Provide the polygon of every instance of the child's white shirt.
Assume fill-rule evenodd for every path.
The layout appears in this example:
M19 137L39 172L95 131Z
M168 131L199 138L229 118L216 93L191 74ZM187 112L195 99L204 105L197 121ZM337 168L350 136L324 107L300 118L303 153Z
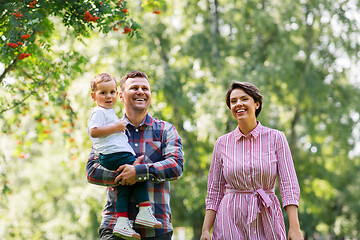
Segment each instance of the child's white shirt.
M90 129L97 127L107 126L112 125L119 121L120 121L116 114L114 109L108 109L97 106L97 107L92 108L91 114L88 121L88 133L89 137L92 142L94 149L103 154L109 154L117 152L131 152L135 157L135 152L129 144L128 142L128 138L124 132L118 132L110 135L106 137L96 138L91 137L90 133Z

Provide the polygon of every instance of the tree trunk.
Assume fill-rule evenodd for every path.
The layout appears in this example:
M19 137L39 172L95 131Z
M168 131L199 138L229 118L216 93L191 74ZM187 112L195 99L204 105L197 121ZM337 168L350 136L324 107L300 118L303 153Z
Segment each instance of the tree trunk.
M198 221L194 221L193 224L193 240L199 240L201 238L202 228L202 222Z

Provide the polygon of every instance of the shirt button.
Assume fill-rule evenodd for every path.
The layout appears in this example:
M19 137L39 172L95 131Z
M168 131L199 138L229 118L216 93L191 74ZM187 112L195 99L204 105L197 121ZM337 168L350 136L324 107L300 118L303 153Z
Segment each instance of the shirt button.
M136 148L138 145L136 142L135 144Z
M137 132L140 130L136 129L134 130Z
M148 177L144 177L144 180L148 179L146 178Z
M141 176L140 178L139 176L138 180L142 180Z

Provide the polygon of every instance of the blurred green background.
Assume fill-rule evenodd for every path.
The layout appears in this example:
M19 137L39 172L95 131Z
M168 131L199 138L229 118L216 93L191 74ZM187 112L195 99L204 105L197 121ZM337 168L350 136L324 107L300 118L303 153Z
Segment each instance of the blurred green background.
M289 140L301 189L301 200L299 210L300 223L306 239L360 239L360 76L359 72L360 42L360 3L356 0L257 0L249 0L117 1L108 0L76 1L41 0L37 1L8 1L1 3L0 44L1 51L0 72L0 239L30 239L35 240L52 239L97 239L106 188L89 184L86 180L85 167L91 144L87 134L87 118L94 103L90 96L90 81L98 73L107 72L119 79L129 71L139 70L148 74L152 89L152 103L150 112L153 116L174 123L182 138L185 157L184 173L181 179L172 183L171 195L173 223L176 228L174 239L199 239L204 215L207 178L214 143L218 137L234 129L236 124L225 104L225 92L232 81L249 81L258 86L264 97L263 110L258 119L263 125L283 131ZM84 20L83 15L86 10L99 17L98 22ZM114 109L122 116L122 105L119 101ZM19 41L24 44L15 48L7 44ZM122 34L126 25L132 29L130 33ZM20 53L32 55L21 60ZM28 39L20 38L27 33L31 35Z

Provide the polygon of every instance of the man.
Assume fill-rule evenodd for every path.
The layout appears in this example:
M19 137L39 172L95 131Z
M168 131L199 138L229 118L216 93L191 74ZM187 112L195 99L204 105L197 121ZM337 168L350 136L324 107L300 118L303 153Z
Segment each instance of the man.
M140 157L133 165L123 165L116 171L111 171L104 168L98 163L97 153L92 149L87 164L87 178L89 182L94 184L108 186L107 191L106 204L103 210L102 217L102 221L99 230L100 240L119 240L120 238L113 235L112 230L116 222L115 207L115 189L111 187L118 184L121 180L121 185L132 185L142 181L148 181L148 189L150 201L155 216L162 224L162 228L158 229L153 229L135 225L135 230L140 234L142 239L170 240L173 233L173 229L171 221L170 196L170 181L177 179L182 176L183 168L183 163L182 142L174 126L167 122L153 118L148 114L148 110L151 100L150 84L146 74L138 71L134 71L127 74L121 79L120 86L120 100L124 103L125 115L123 119L127 127L127 132L130 144L138 157L144 155L144 158ZM134 219L138 210L135 205L135 199L131 199L129 205L129 218ZM142 160L142 164L138 163Z

